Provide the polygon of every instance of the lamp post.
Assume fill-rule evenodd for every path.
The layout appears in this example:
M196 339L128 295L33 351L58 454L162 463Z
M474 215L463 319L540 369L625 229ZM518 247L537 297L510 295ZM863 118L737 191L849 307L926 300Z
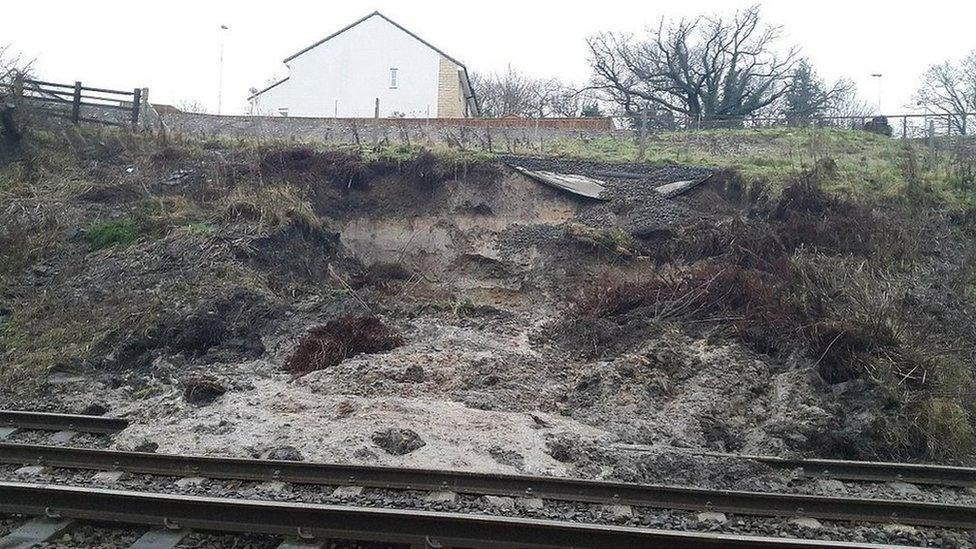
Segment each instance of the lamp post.
M225 31L229 30L229 26L221 24L220 29L219 64L218 100L217 113L218 115L222 113L222 95L223 81L224 59L224 43Z
M882 115L882 106L881 102L882 94L882 73L874 73L870 75L877 80L877 102L878 116Z

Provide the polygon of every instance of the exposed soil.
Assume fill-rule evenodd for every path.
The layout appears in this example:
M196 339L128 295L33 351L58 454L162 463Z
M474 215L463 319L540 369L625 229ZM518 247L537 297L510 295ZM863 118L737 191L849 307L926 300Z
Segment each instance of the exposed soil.
M734 250L765 250L766 227L782 227L803 204L763 209L729 174L716 175L691 194L667 200L652 190L660 184L715 175L708 167L613 165L542 159L505 159L532 168L588 174L608 181L609 201L589 201L538 184L495 162L443 163L435 157L398 164L296 150L248 155L230 150L184 152L175 149L164 154L117 153L97 165L113 177L77 188L43 187L58 197L56 222L45 216L55 207L20 193L12 198L20 206L3 211L5 224L35 229L50 221L52 238L5 275L0 318L35 341L61 341L55 322L83 332L70 359L52 358L34 389L5 387L0 397L3 407L79 411L95 403L133 423L112 441L119 448L261 457L284 448L303 459L744 487L755 477L766 489L787 480L778 473L691 456L692 450L841 457L893 456L876 435L878 420L894 405L862 370L834 368L862 352L857 341L826 330L816 334L829 350L819 357L787 345L764 349L736 328L742 306L708 309L709 315L664 314L649 294L600 294L589 315L579 307L610 278L686 277L688 266ZM93 250L83 234L97 219L138 219L144 232L131 244ZM847 261L861 252L826 239L838 226L816 225L817 254ZM776 238L776 253L791 257L810 250L812 240ZM612 449L616 443L640 443L660 449L656 455L637 457ZM940 212L925 218L946 235L956 234ZM946 266L946 278L964 276L965 255ZM8 343L3 355L12 365L24 348ZM964 299L938 314L955 315L973 305ZM744 270L770 267L748 263L743 252L734 261ZM85 177L93 173L87 153L80 153ZM732 245L720 237L743 235Z

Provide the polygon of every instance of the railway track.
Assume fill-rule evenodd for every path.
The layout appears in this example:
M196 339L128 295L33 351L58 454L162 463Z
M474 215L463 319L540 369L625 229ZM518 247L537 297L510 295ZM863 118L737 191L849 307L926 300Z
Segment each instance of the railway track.
M794 459L771 456L718 453L704 453L700 455L751 460L775 467L796 470L800 475L811 478L829 478L841 480L875 482L887 482L898 481L916 484L961 487L976 487L976 468L926 464L818 459ZM614 449L642 452L651 451L646 445L613 445Z
M641 528L571 523L556 521L453 513L259 501L0 482L0 511L47 517L34 526L35 531L46 525L50 531L67 528L71 519L109 522L156 527L139 540L150 538L155 541L170 533L165 545L135 542L131 547L142 549L150 547L175 547L182 535L190 529L224 532L261 533L294 536L303 542L283 541L279 547L323 547L325 542L316 540L341 539L409 545L415 547L522 548L588 547L641 548L757 548L882 547L878 545L657 530ZM30 547L5 544L0 538L0 547Z
M8 437L20 430L36 430L62 432L78 432L96 434L112 434L122 431L129 425L125 419L111 417L8 410L0 410L0 440Z
M108 490L38 483L0 482L0 512L48 517L26 529L28 541L74 520L99 521L167 528L148 532L149 539L180 539L174 532L189 529L226 532L242 532L411 544L415 546L510 547L679 547L808 547L831 546L867 547L871 546L677 531L463 513L443 513L412 509L390 509L205 497L143 491ZM819 519L856 523L897 524L956 529L976 529L976 508L966 505L881 499L721 490L546 477L487 474L465 472L163 454L0 442L0 463L97 472L114 471L165 477L201 477L219 480L291 483L298 485L339 486L497 496L682 511L724 513L744 516ZM758 461L771 460L769 464L859 480L899 480L953 486L972 486L973 470L966 468L821 460L781 460L759 456ZM12 428L113 433L125 427L124 420L91 416L68 416L0 411L0 423ZM281 548L317 547L289 541ZM2 538L0 549L31 546L5 543ZM133 545L138 549L176 546L172 545ZM435 534L437 539L432 546L428 537Z
M165 476L244 480L261 482L274 481L316 485L345 486L516 497L694 511L709 511L753 516L804 517L827 520L906 524L947 528L976 529L976 508L965 505L881 499L723 490L636 484L563 478L488 474L468 472L298 462L112 451L108 450L0 443L0 463L29 465L98 471L116 471Z

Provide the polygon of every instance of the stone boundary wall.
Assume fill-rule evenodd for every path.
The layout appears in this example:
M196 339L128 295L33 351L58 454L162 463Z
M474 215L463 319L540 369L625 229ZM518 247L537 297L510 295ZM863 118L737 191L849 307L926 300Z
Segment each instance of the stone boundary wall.
M509 119L418 119L396 118L366 119L247 116L230 116L164 111L159 114L159 118L167 131L205 138L221 137L279 141L315 141L339 144L364 145L385 144L424 145L446 145L459 148L501 151L538 147L557 139L573 138L620 137L622 133L630 137L631 133L613 129L610 118L546 119L513 118Z

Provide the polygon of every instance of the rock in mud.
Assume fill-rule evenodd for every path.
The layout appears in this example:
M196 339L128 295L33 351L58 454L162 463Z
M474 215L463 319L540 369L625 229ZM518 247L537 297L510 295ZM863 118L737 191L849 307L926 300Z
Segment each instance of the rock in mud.
M488 451L493 460L500 464L518 468L522 468L524 464L524 457L516 451L504 449L498 446L492 446Z
M92 403L87 406L79 412L79 415L97 416L101 416L105 415L108 411L107 407L101 404L97 403Z
M378 446L390 454L395 455L404 455L414 451L426 445L426 444L416 432L408 429L400 429L393 428L382 431L378 431L373 434L372 441Z
M133 451L137 452L154 453L158 450L159 446L156 442L144 441L133 448Z
M580 446L581 442L578 435L567 433L559 433L549 437L546 444L547 448L546 453L559 462L570 463L575 462L581 452Z
M304 456L298 449L292 446L282 446L271 449L267 452L264 459L284 461L304 461Z
M225 393L228 390L216 380L208 377L191 378L184 382L184 400L188 403L199 406L209 405Z
M412 364L407 367L403 375L403 381L408 382L420 383L424 381L426 376L423 367L417 364Z

